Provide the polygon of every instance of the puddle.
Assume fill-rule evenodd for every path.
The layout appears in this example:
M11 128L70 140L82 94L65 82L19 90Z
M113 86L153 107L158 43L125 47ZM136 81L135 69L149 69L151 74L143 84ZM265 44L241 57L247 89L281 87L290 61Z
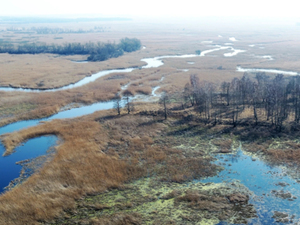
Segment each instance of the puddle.
M298 222L300 215L300 184L296 182L288 176L285 171L278 167L275 167L267 164L262 161L255 159L245 154L240 149L234 154L220 154L216 156L217 160L215 163L224 167L225 169L216 176L200 180L200 182L207 183L211 182L216 183L230 183L235 180L237 180L255 194L250 200L257 210L258 218L253 219L247 223L249 224L275 224L275 221L272 217L275 211L283 212L289 214L289 216L295 215L294 222ZM291 193L291 198L285 199L279 196L281 195L275 193Z
M82 61L71 61L74 63L88 63L89 61L84 60Z
M255 56L258 58L271 60L275 60L274 59L271 55L265 55L263 56Z
M232 49L234 51L230 53L225 53L224 56L226 57L230 57L235 56L240 53L246 52L246 50Z

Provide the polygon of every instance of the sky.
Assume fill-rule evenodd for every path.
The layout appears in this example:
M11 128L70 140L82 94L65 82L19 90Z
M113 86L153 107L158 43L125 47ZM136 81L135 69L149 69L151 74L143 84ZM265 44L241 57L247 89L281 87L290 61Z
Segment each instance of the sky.
M148 1L134 0L112 0L102 1L86 0L82 1L66 0L6 0L1 2L0 12L0 16L73 16L75 15L85 17L89 16L106 17L189 17L212 16L244 16L267 17L298 17L299 12L299 8L296 0L287 0L283 1L269 0L212 0L201 1L189 0L180 1L168 0L152 0Z

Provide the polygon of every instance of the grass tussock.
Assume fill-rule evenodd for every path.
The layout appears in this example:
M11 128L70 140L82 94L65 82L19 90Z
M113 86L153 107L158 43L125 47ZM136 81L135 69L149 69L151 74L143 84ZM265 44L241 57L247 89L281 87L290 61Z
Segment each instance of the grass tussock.
M300 163L300 150L299 148L297 149L284 149L286 150L280 149L271 149L267 151L268 156L274 161L276 162L285 163Z
M189 207L192 208L196 208L200 210L219 211L225 210L231 208L230 204L228 204L228 199L224 196L212 196L201 194L198 191L194 190L187 190L185 194L183 196L177 197L176 201L183 202L187 202Z
M161 171L160 172L162 175L162 180L165 181L181 183L188 181L191 181L195 179L200 179L201 177L205 177L214 175L216 170L216 166L211 164L209 159L197 158L189 158L173 157L166 160L166 167Z
M230 139L215 139L212 141L212 145L213 144L219 148L219 152L223 153L227 153L231 151L232 145L232 140Z
M139 94L150 95L152 91L152 88L149 86L130 86L127 90L134 95Z

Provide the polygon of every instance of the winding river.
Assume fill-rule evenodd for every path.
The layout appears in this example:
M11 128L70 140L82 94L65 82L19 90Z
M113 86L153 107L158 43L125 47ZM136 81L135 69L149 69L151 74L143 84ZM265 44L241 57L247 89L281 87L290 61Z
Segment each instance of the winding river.
M234 180L238 180L246 186L253 192L253 197L250 201L255 207L258 213L258 218L249 221L249 224L266 224L275 223L272 217L274 210L287 212L290 218L295 215L294 221L299 219L300 209L300 185L285 174L283 170L277 167L272 167L259 160L253 160L252 157L246 155L239 149L235 154L223 155L217 155L218 159L216 163L221 164L225 169L216 176L201 180L201 182L217 182L215 183L225 182L229 183ZM0 193L4 192L6 186L13 180L19 176L22 167L16 164L16 162L44 155L48 149L56 144L57 138L54 136L45 136L32 139L22 145L16 148L14 153L5 157L0 157L0 172L1 176L0 183ZM161 56L142 59L147 65L137 68L128 68L102 71L85 78L73 84L58 88L45 90L7 87L0 87L1 91L49 92L66 90L84 85L94 81L100 77L108 75L112 73L128 73L134 70L139 69L155 68L164 65L163 59L172 58L186 58L203 57L207 54L221 50L227 50L232 51L224 54L224 57L230 57L235 56L239 53L244 52L244 50L237 50L230 46L215 46L215 48L203 51L200 55L192 54L169 56ZM60 119L77 117L89 114L99 110L112 109L114 104L113 100L94 104L87 106L83 106L60 112L52 116L46 118L16 122L0 128L0 135L6 133L15 131L39 124L42 121L49 121L55 119ZM261 69L245 69L237 66L237 71L242 72L260 72L281 73L289 75L296 75L299 73L288 71ZM150 96L140 95L131 98L130 100L149 101L153 98L159 97L156 91L161 87L157 86L153 88ZM287 199L280 198L276 193L291 193L291 198ZM125 91L130 83L120 88ZM5 150L2 144L0 146L0 152ZM231 41L236 41L236 38L230 38ZM281 187L279 184L285 184ZM163 77L160 82L164 79Z

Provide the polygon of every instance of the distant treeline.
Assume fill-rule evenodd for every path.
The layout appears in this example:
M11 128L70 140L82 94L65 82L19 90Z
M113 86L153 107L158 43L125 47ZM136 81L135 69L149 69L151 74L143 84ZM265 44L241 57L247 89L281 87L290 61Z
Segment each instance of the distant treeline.
M53 44L49 45L42 43L28 43L16 46L12 44L3 43L0 47L0 53L19 54L37 54L46 53L64 55L90 55L88 58L89 61L102 61L106 60L110 58L115 58L120 56L124 54L124 52L132 52L137 50L141 48L141 43L139 39L133 38L122 38L119 44L113 43L104 43L100 42L94 43L91 42L83 44L79 43L66 43L62 45Z
M36 23L62 23L81 22L88 22L107 21L129 21L132 19L128 18L81 18L59 18L41 17L0 17L0 23L4 24L17 24Z
M6 28L6 31L11 31L15 33L24 34L57 34L76 33L93 33L104 32L111 28L110 27L106 27L94 26L94 28L88 29L81 29L81 28L76 30L74 29L63 28L55 27L35 27L27 28L21 27L23 28L17 27L12 27Z
M96 27L95 25L94 29L85 30L83 29L74 30L72 29L54 28L44 27L33 27L29 30L35 31L38 34L56 34L73 33L85 33L100 32L104 32L104 28L102 27Z
M246 73L241 79L235 78L230 82L223 82L219 87L209 82L200 82L198 78L193 74L190 78L190 83L186 85L183 93L185 101L193 107L203 118L207 122L222 122L227 121L236 126L243 121L253 121L256 125L261 124L269 124L275 127L277 131L281 131L284 121L290 122L294 121L297 125L300 121L300 76L297 76L285 78L281 73L272 79L263 73L257 73L254 81ZM241 118L242 113L244 113Z

